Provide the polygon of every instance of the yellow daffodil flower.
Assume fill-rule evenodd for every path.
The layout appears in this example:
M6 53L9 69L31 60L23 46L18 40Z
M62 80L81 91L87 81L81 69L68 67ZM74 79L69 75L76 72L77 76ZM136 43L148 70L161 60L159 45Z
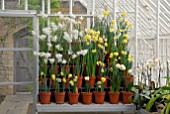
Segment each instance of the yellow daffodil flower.
M56 77L53 73L51 76L52 81L53 79L54 81Z
M73 80L69 81L69 84L72 86L74 86L74 82L72 81Z
M104 46L107 47L108 47L108 43L104 43Z
M101 85L98 85L98 88L101 88Z
M129 39L129 35L127 34L125 34L124 37L125 39Z
M129 21L127 20L125 20L125 24L127 25Z
M123 17L127 15L127 12L123 12L122 15Z
M96 53L96 49L95 49L91 51L93 52L91 53Z
M41 72L40 75L43 76L44 74L44 72Z
M127 55L127 52L123 51L120 52L124 55Z
M115 25L116 21L114 20L112 20L112 25Z
M63 78L63 82L66 83L66 78Z
M99 43L102 43L103 42L103 38L100 37L99 39Z
M125 44L129 43L128 42L128 40L124 39L122 43Z
M70 74L69 73L68 78L72 78L72 74Z
M77 78L73 78L75 79L72 81L77 82Z
M101 81L103 84L106 80L106 78L105 77L101 77Z
M107 10L103 12L103 14L104 16L108 16L110 12L111 11Z
M123 18L119 18L119 21L122 22L123 22Z
M131 24L127 27L130 28L134 27L133 26L133 24Z
M114 32L114 29L111 28L110 31L111 33Z
M88 42L86 42L87 47L90 43Z
M62 72L60 72L60 75L63 76L65 74Z
M109 58L113 58L113 53L110 53Z
M114 56L118 57L117 56L120 54L118 52L114 52Z

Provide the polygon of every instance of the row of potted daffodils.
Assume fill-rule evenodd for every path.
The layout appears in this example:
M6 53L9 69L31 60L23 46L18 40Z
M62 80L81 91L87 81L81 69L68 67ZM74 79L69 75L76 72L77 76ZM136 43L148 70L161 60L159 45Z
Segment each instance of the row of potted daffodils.
M32 35L36 35L39 39L40 48L39 52L34 52L34 56L35 55L39 57L39 62L40 74L39 79L40 101L48 99L41 97L47 92L49 92L47 96L51 96L51 88L55 88L55 92L64 92L66 87L69 91L68 93L69 97L67 97L71 100L70 96L75 96L75 94L79 95L77 91L77 85L80 85L78 88L80 88L82 84L82 77L85 77L86 83L83 87L85 87L86 92L91 90L87 88L95 88L94 96L96 96L97 92L105 94L104 89L108 84L106 83L109 78L110 82L110 93L116 93L119 97L120 86L123 86L125 92L122 92L123 96L128 96L128 98L124 98L128 101L133 94L131 90L133 78L131 77L133 60L133 55L131 55L128 46L129 38L128 31L132 26L126 19L126 11L119 17L115 20L109 21L108 15L111 13L108 9L102 13L104 14L96 18L95 22L94 27L83 30L81 30L81 22L83 19L82 17L78 19L73 15L73 16L69 18L64 16L60 13L61 16L51 23L50 27L40 28L40 34L39 36L35 30ZM73 24L73 31L68 32L70 27L70 22L74 23ZM98 82L95 82L97 77ZM73 104L75 103L70 103L71 101L68 103ZM59 96L56 98L60 98Z

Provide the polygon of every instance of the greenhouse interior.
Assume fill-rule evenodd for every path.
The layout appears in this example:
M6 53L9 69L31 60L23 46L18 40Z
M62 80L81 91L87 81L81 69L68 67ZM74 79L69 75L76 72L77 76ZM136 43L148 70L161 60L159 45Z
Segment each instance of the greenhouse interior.
M1 0L0 3L0 114L67 114L78 114L80 113L103 114L170 114L170 0Z

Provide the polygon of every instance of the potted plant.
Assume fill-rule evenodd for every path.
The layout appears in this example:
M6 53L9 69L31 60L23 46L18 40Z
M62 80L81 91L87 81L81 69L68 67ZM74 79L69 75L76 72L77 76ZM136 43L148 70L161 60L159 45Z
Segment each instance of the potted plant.
M100 82L99 80L96 84L95 93L94 91L95 103L98 104L104 104L105 97L104 84L105 80L106 82L106 78L104 77L102 77Z
M110 79L111 77L110 82L111 80L110 84L111 84L109 93L110 103L113 104L118 104L119 103L120 91L121 82L122 80L119 73L117 72L119 72L118 68L117 68L115 63L113 63L110 71L111 72L110 76L111 74Z
M86 82L85 85L85 92L81 92L82 96L82 100L83 104L92 104L92 92L90 92L90 86L88 80L89 82L89 76L87 76L84 78Z
M69 100L69 104L72 104L70 105L74 104L78 104L79 92L78 94L77 83L77 78L79 77L76 76L74 77L72 77L69 82L70 87L69 90L68 96Z
M164 86L155 91L152 98L150 99L146 106L146 110L148 110L149 111L152 106L156 101L158 99L163 99L164 103L164 107L161 112L161 114L169 114L170 112L170 81L167 86Z
M62 77L64 78L56 78L55 83L55 90L54 94L55 96L55 100L56 104L63 104L65 100L65 89L66 77Z

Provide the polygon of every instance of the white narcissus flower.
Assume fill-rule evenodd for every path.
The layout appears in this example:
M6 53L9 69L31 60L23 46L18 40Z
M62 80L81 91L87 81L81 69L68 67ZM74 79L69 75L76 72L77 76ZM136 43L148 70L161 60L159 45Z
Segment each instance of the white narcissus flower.
M55 61L55 59L54 58L50 58L49 60L52 65Z
M56 45L55 48L59 50L61 46L60 45L60 44Z
M47 43L48 48L51 48L52 46L53 45L49 42L50 43Z
M78 19L83 20L84 18L82 16Z
M62 61L62 64L66 64L67 62L64 58Z
M78 38L78 32L79 34L78 30L73 30L72 33L75 40L79 39Z
M39 36L40 40L45 40L46 39L46 35L43 35Z
M32 53L36 56L40 56L40 52L33 51L35 52Z
M35 36L36 34L36 32L35 31L30 32L33 33L31 34Z
M122 66L118 63L117 65L116 63L116 68L120 69L121 67Z
M85 56L87 54L88 50L89 49L85 49L85 51L84 49L82 55Z
M128 72L130 75L132 73L132 69L129 69Z
M72 59L74 59L78 56L75 54L74 54L72 55Z
M45 58L47 58L51 57L51 53L48 52L45 54Z
M63 38L69 43L73 42L72 41L72 37L71 39L69 35L67 32L64 32L64 37Z
M57 83L58 82L61 82L61 78L56 78Z
M43 33L47 34L48 36L51 32L51 28L47 27L48 28L44 28L42 29Z
M44 52L40 52L40 56L39 54L40 57L44 57L46 53Z
M71 17L75 19L76 17L76 16L72 14Z
M64 26L63 24L59 23L58 22L58 27L62 29Z
M89 81L89 76L86 76L85 79L85 81Z
M51 40L52 42L56 42L58 38L59 37L55 36L51 38Z
M47 64L48 63L48 59L44 59L44 63Z
M122 71L126 70L126 69L125 65L121 64L120 70L124 70Z
M82 37L83 37L83 32L81 32L83 31L79 32L79 36Z
M61 60L63 56L63 55L59 53L60 54L56 54L55 57L59 60Z
M68 50L68 54L71 55L73 54L73 51L72 50Z

